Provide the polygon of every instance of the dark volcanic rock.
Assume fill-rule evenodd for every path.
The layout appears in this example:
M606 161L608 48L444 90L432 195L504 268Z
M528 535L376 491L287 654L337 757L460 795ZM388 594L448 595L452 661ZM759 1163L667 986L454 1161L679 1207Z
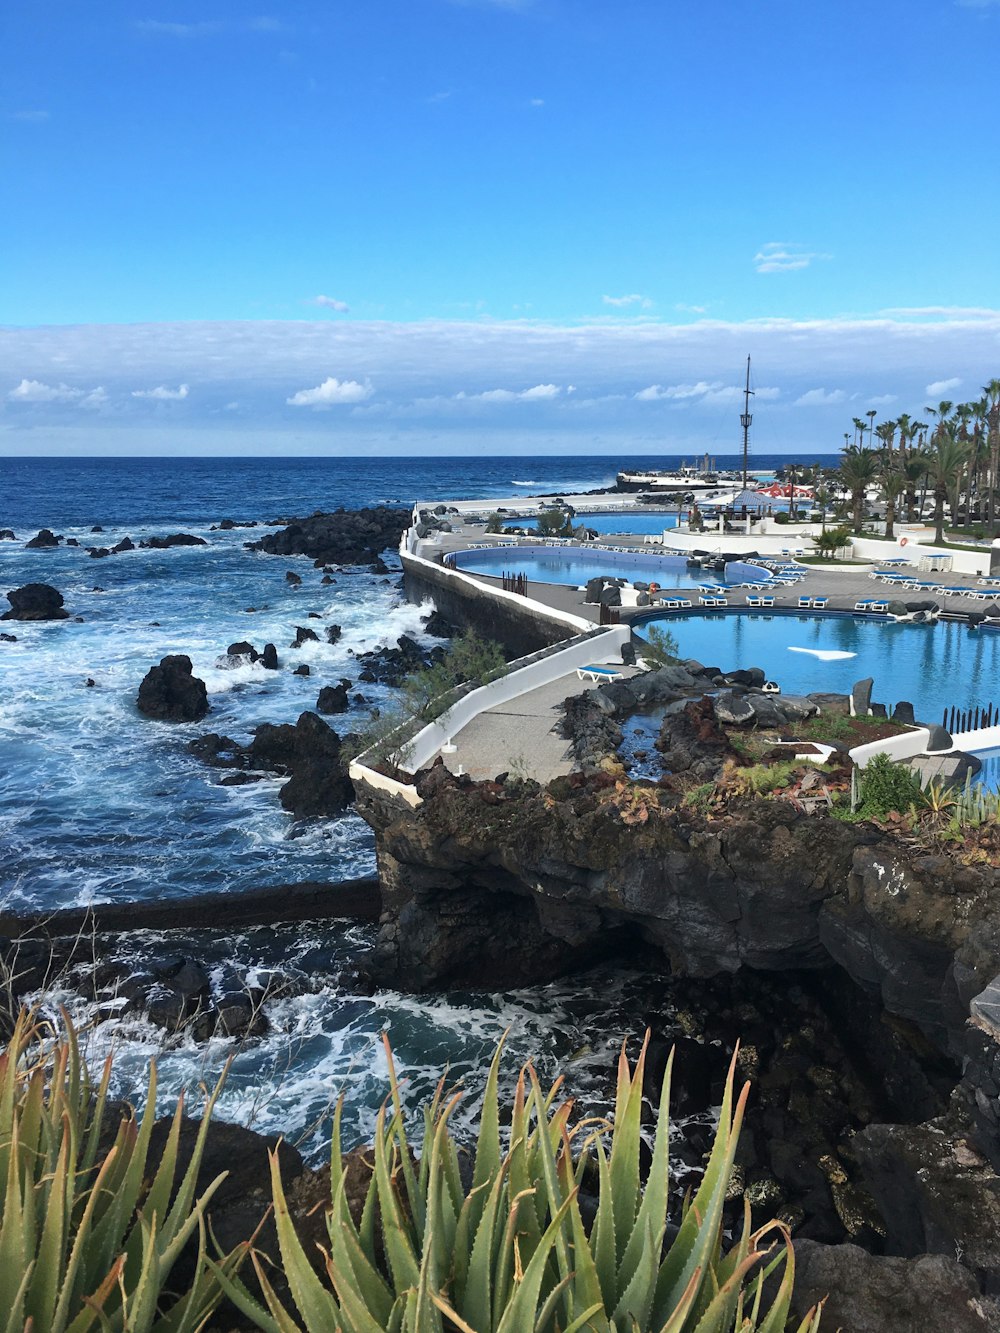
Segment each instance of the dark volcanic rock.
M395 648L381 647L370 652L358 655L357 660L363 666L358 678L362 681L396 686L402 684L405 678L443 656L443 649L437 648L428 653L408 635L401 635Z
M289 570L285 575L285 579L288 584L292 586L301 586L302 582L301 576L297 573Z
M338 624L332 624L326 628L326 640L328 644L333 645L337 643L342 636L342 627Z
M913 1333L921 1328L928 1333L991 1333L1000 1327L1000 1305L980 1295L975 1279L952 1256L924 1255L911 1259L875 1256L853 1244L825 1245L807 1239L795 1241L796 1278L791 1311L797 1321L822 1298L829 1297L823 1313L823 1326L858 1333Z
M49 529L44 528L38 532L36 536L25 543L26 549L44 549L56 547L62 539L57 536Z
M348 710L349 704L347 688L343 682L335 686L326 686L321 689L317 701L316 708L319 713L328 715L340 713Z
M134 543L129 536L125 536L116 545L111 548L111 554L118 554L127 552L136 549Z
M306 627L297 626L294 639L289 647L294 649L300 647L303 643L311 641L318 641L319 637L315 631L310 628Z
M306 518L296 519L280 531L268 534L256 542L248 543L248 548L278 555L305 554L321 564L371 564L384 549L397 547L402 533L410 522L410 511L401 508L377 507L351 511L341 510L331 513L318 513Z
M316 713L304 712L295 724L264 724L258 728L249 751L252 766L290 774L290 780L280 789L279 798L284 809L298 817L329 816L340 812L351 802L353 791L341 753L341 740Z
M0 529L0 540L16 540L16 536L13 530L8 528Z
M207 546L208 542L203 538L187 533L176 533L164 537L154 536L140 542L140 547L148 549L169 549L175 547Z
M459 629L436 609L424 618L424 632L434 637L447 638L453 637L459 633Z
M68 618L69 613L63 607L64 598L53 586L43 583L32 583L7 592L7 597L12 607L0 617L3 620L40 621L63 619Z
M153 719L174 722L198 721L208 712L207 690L203 681L193 675L191 659L185 655L168 655L162 659L158 666L152 667L143 680L138 691L137 704L139 711Z
M309 677L311 674L311 669L308 664L301 664L295 667L292 674L301 677Z
M259 659L263 668L269 670L278 670L279 663L276 648L273 643L266 643Z

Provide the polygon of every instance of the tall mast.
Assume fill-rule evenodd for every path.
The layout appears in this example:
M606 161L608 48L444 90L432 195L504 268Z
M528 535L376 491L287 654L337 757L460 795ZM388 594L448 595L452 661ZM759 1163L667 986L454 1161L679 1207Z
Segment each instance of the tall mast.
M740 418L743 434L743 452L742 485L745 490L748 484L748 435L753 416L749 413L749 398L753 392L750 388L750 355L747 360L746 383L744 397L744 410Z

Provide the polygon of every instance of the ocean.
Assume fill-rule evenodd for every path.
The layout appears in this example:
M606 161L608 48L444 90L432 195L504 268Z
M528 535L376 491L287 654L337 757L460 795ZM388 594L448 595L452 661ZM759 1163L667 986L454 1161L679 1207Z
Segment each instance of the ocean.
M314 706L319 687L355 675L352 656L410 633L419 638L429 606L407 603L399 588L398 561L389 554L390 577L351 570L322 587L305 557L277 558L243 549L261 530L210 531L223 519L257 523L340 507L588 490L611 484L619 468L675 466L676 457L585 457L0 459L0 528L13 528L17 540L0 542L0 590L39 580L56 585L75 621L4 624L17 642L0 642L0 892L8 908L48 910L93 902L177 899L179 933L122 936L117 947L140 967L166 950L196 958L215 975L281 970L296 980L298 994L267 1005L268 1034L241 1042L170 1037L121 1005L86 1000L68 981L44 1000L62 999L87 1027L92 1055L116 1048L116 1093L134 1096L155 1053L167 1095L211 1077L229 1055L236 1056L219 1114L300 1140L311 1154L322 1154L324 1115L344 1091L348 1137L369 1135L386 1085L379 1033L388 1030L415 1107L448 1064L453 1078L481 1073L500 1034L510 1027L509 1066L533 1054L550 1073L568 1067L576 1087L598 1099L620 1038L666 1001L662 977L611 972L517 992L423 997L354 994L344 976L373 941L369 929L337 923L229 933L191 929L184 901L207 890L237 894L253 887L372 874L373 837L358 816L295 822L277 804L278 779L232 788L185 749L192 737L213 730L245 742L260 722L287 722ZM208 688L211 713L199 724L168 726L139 716L134 697L145 671L167 653L186 653ZM26 550L23 543L43 526L84 543L105 545L182 531L206 538L209 546L133 551L95 561L81 548ZM286 661L279 672L217 664L230 642L275 643ZM290 640L312 611L344 631L337 644L307 643L289 659ZM365 684L369 706L378 706L392 691ZM354 710L329 720L343 732L360 721ZM783 460L758 455L753 466L767 469ZM292 662L311 666L308 679L292 674ZM285 581L289 569L303 574L300 589Z

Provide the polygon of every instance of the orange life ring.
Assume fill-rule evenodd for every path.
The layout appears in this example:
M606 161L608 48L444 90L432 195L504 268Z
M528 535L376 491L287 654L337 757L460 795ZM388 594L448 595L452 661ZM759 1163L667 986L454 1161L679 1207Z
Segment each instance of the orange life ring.
M905 547L908 543L908 539L905 537L901 538L899 543L901 547Z

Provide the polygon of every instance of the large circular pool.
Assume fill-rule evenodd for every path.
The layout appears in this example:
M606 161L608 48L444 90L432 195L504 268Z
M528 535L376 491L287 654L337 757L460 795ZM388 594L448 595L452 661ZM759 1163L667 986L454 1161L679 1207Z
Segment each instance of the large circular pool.
M664 588L695 588L702 583L766 582L771 575L759 568L732 561L727 567L727 578L700 570L689 570L683 557L641 552L619 552L602 548L511 546L462 551L449 558L464 572L499 576L504 573L523 574L529 581L574 586L584 585L589 579L604 576L659 583Z
M677 513L647 512L638 509L621 512L576 513L573 521L575 525L581 524L601 534L653 535L677 527ZM506 520L505 526L530 528L534 521L534 514Z
M874 679L873 698L890 706L904 699L912 703L921 722L940 722L946 707L968 708L1000 701L1000 632L970 629L965 623L942 621L927 625L903 624L844 615L721 613L652 616L635 627L638 635L651 623L667 627L677 640L679 655L726 668L758 666L787 693L848 692L855 681L870 676Z

